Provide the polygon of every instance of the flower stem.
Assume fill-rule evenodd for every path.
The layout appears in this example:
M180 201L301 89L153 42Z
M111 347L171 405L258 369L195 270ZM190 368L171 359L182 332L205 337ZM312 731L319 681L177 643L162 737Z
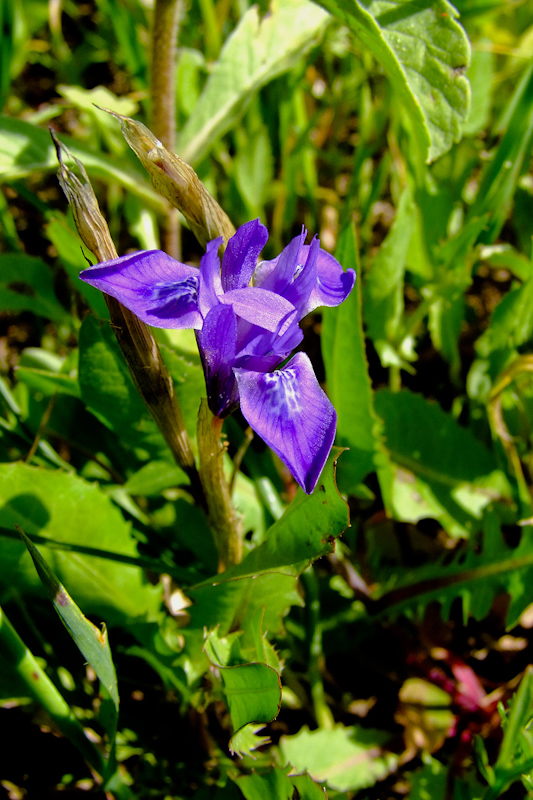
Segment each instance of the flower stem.
M151 94L151 127L154 134L168 150L173 152L175 148L176 99L175 77L176 44L181 0L155 0L152 33ZM178 261L180 257L180 243L179 239L180 229L178 212L169 206L162 228L162 249Z
M242 533L239 519L232 502L229 487L223 469L223 460L225 448L220 439L221 435L222 420L212 414L205 399L202 399L198 420L198 444L200 464L200 476L207 503L209 523L213 533L219 557L219 573L242 560Z

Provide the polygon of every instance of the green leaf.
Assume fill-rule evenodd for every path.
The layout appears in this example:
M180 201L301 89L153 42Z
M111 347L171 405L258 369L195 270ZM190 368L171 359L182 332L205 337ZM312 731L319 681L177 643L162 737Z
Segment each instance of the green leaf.
M53 278L48 265L41 259L18 253L0 254L0 307L5 311L30 311L41 316L71 327L71 317L55 297Z
M202 94L194 110L179 136L179 151L182 158L193 165L202 159L220 136L227 132L241 117L254 94L269 81L290 69L296 61L309 51L326 24L328 17L324 12L308 0L275 0L270 5L268 14L260 18L258 6L254 5L244 15L235 29L226 41Z
M235 731L251 723L265 723L270 722L277 717L281 704L281 684L279 676L275 669L263 663L244 663L232 665L230 659L220 658L220 640L216 631L211 631L207 636L205 646L206 653L211 663L220 668L220 673L233 727Z
M365 3L360 0L320 0L320 4L350 28L366 47L371 50L389 78L398 96L398 101L408 116L411 129L424 158L430 163L449 150L461 137L462 125L469 112L470 91L468 81L464 74L470 59L470 46L465 32L456 20L458 15L454 7L445 0L418 3L411 0L375 0Z
M526 169L533 142L533 64L526 69L507 106L503 121L500 126L505 131L483 173L476 198L469 211L469 218L490 214L490 219L481 238L483 242L490 243L495 241L507 217L519 177Z
M273 572L281 572L286 575L297 576L308 566L321 556L334 551L334 541L349 524L348 506L338 492L334 481L334 468L338 452L334 452L328 460L318 484L312 495L306 495L301 490L280 519L271 526L266 533L266 540L247 555L241 563L210 579L208 583L212 585L241 578L255 577Z
M415 227L416 211L410 189L405 189L400 200L394 221L369 270L365 285L364 300L364 317L368 326L368 333L378 351L382 342L395 343L404 310L403 289L404 274L409 246Z
M494 351L517 348L531 340L533 333L533 316L531 312L533 305L533 275L519 288L511 291L503 297L494 310L489 326L476 342L476 351L481 358L488 358Z
M154 497L158 496L165 490L187 482L186 474L178 467L163 461L150 461L128 479L123 488L130 494L145 497Z
M57 251L59 261L71 280L73 288L83 296L94 313L105 319L108 315L107 307L102 292L80 280L79 275L80 271L87 268L88 264L79 235L68 223L67 218L55 210L53 215L45 226L45 233Z
M86 618L67 591L54 574L37 548L25 534L22 530L18 531L32 559L39 576L58 614L78 648L86 660L94 670L98 678L107 691L113 702L117 717L118 713L119 699L116 674L108 639L107 629L104 624L101 630Z
M5 182L19 179L43 171L57 170L58 166L56 151L49 133L27 122L0 114L0 180ZM111 157L104 157L97 155L66 137L61 136L61 140L67 147L70 153L81 161L94 178L98 177L110 182L116 182L129 192L140 198L153 210L164 211L165 205L161 197L152 189L141 170L135 170L129 163L125 166L117 165Z
M437 563L433 563L392 575L390 579L376 594L376 611L386 611L388 617L403 613L420 618L428 604L435 602L440 603L442 618L448 620L453 602L462 597L464 621L471 615L479 621L486 617L496 597L503 594L509 597L506 626L510 629L517 624L520 616L530 603L531 599L530 587L533 580L533 555L530 542L531 527L523 527L520 544L515 548L510 547L504 542L500 529L500 521L494 513L488 513L484 522L484 533L477 540L465 544L459 548L454 558L450 560L449 554Z
M460 426L435 403L431 403L421 396L405 391L395 393L388 390L381 390L375 394L375 411L383 421L385 444L392 462L390 477L392 481L392 512L398 520L414 522L427 517L439 520L452 536L467 536L472 529L477 527L483 511L490 503L510 499L511 490L505 475L499 471L495 456L466 429Z
M129 369L109 324L88 315L83 321L79 336L79 381L82 399L88 408L102 423L119 436L125 446L144 448L152 457L163 456L168 452L162 436L142 400L133 382Z
M309 775L287 775L288 767L283 768L274 768L266 772L259 773L255 772L249 775L242 775L236 778L232 778L240 789L246 800L296 800L325 800L325 792L313 782Z
M350 297L340 307L333 309L323 308L322 350L326 371L328 394L337 412L338 418L336 443L349 449L342 457L339 467L338 478L341 491L351 491L374 469L374 456L378 446L379 424L373 410L372 392L366 356L361 310L361 280L360 273ZM351 223L341 233L335 255L345 269L359 267L354 227Z
M0 465L0 480L3 504L0 510L0 527L10 530L17 524L30 536L35 533L58 542L73 543L111 551L131 557L137 556L137 548L131 535L130 528L112 502L97 487L71 474L47 471L20 463ZM62 584L76 591L77 600L87 613L95 614L106 620L108 625L152 617L160 608L160 588L147 583L140 567L90 556L43 547L43 556ZM41 587L30 558L21 542L5 538L0 538L0 582L3 586L3 597L12 589L33 594L41 594Z
M467 72L467 76L470 82L472 98L470 111L463 127L464 136L472 136L481 132L488 124L491 106L491 98L493 86L493 78L495 67L495 57L490 40L482 39L476 43L476 48L473 52L471 64Z
M252 752L259 747L266 745L270 743L270 737L266 736L258 736L259 731L263 730L264 725L258 725L251 723L244 726L231 737L229 744L229 749L232 755L238 755L241 759L245 755L249 756L254 759Z
M354 726L346 727L339 724L330 730L322 729L311 732L305 725L295 736L283 736L280 742L280 748L283 759L291 764L293 768L299 772L307 771L314 780L320 782L326 781L328 786L339 791L359 790L373 785L396 769L400 757L383 749L383 745L390 736L382 732Z

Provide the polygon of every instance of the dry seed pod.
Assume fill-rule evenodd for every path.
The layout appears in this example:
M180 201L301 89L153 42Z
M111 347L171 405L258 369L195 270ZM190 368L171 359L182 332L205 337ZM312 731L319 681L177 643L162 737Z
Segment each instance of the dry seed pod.
M120 121L123 135L129 145L150 175L155 189L183 214L199 242L204 246L210 241L222 235L225 245L236 230L226 214L208 191L190 166L176 155L167 150L148 128L141 123L113 112L108 112Z

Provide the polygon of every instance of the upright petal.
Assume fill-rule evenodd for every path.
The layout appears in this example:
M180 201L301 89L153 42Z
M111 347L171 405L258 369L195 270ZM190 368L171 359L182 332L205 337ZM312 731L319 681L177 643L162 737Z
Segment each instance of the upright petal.
M304 315L319 307L324 306L332 307L340 305L348 296L352 290L356 279L356 272L352 269L344 270L339 262L330 254L320 248L318 253L317 264L317 276L315 286L311 292L304 310Z
M235 314L231 306L219 305L212 307L205 319L202 330L197 333L197 339L204 370L209 404L211 410L216 416L223 417L235 410L238 404L238 391L233 369L235 360L237 324Z
M218 250L222 242L222 237L218 237L207 244L205 253L202 257L200 263L200 284L198 305L201 313L204 318L212 307L218 304L218 297L223 293L220 276L220 260L218 254Z
M313 491L329 454L335 436L336 412L317 381L309 358L304 353L297 353L282 370L267 374L241 369L234 370L238 383L242 413L251 426L283 461L307 494Z
M202 318L198 309L198 295L199 273L196 268L180 263L161 251L154 250L135 253L88 268L80 273L80 278L89 284L114 297L146 323L155 327L174 328L201 328Z
M249 283L257 265L257 259L268 239L268 230L256 219L241 226L229 240L222 261L221 279L223 290L227 291L245 288Z

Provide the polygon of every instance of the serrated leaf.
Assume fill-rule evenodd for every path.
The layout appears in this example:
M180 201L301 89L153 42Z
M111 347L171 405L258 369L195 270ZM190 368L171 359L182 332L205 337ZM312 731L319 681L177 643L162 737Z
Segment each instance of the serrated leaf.
M375 453L378 446L379 424L373 409L373 398L366 357L361 308L361 279L360 274L350 296L339 308L323 309L322 350L326 371L328 393L338 415L336 443L350 449L342 455L338 476L341 490L351 491L373 470ZM354 227L350 224L340 235L335 255L344 268L359 268Z
M388 390L381 390L375 394L375 411L383 421L385 445L390 454L392 465L391 505L395 517L400 520L414 522L424 518L438 519L452 536L468 536L489 503L511 498L511 488L505 476L499 469L494 455L465 428L461 427L435 403L431 403L421 396L405 391L395 393Z
M269 528L265 535L266 540L247 555L241 563L210 579L205 583L210 585L277 572L289 576L297 576L308 566L318 558L334 551L334 541L349 524L348 507L336 488L334 476L334 468L339 452L335 447L327 462L317 486L312 495L304 494L301 490L286 510L282 517Z
M258 736L259 731L264 730L264 725L259 725L250 723L237 731L231 738L229 744L229 749L232 755L236 755L241 758L246 755L255 758L251 753L259 747L270 744L271 739L267 736Z
M320 729L311 732L305 725L295 736L283 736L280 742L281 756L299 772L307 771L315 781L326 782L328 786L339 791L356 790L371 786L395 770L399 762L399 756L384 749L384 744L390 736L383 732L354 726L346 727L339 724L330 730Z
M387 74L410 121L410 126L424 158L430 163L448 150L461 138L462 124L468 115L470 95L468 81L464 74L470 59L470 48L467 36L457 21L457 10L446 0L434 0L422 4L406 0L374 0L365 4L360 0L320 0L320 4L350 28L373 53Z
M296 800L325 800L326 796L324 790L315 784L309 775L288 775L289 768L274 768L266 772L243 775L233 779L240 789L246 800Z
M0 481L2 500L0 512L0 527L12 531L16 523L29 535L34 533L67 545L71 542L132 557L138 556L130 528L112 502L97 487L71 474L52 472L19 463L0 465ZM43 556L63 584L76 592L77 600L86 613L97 614L109 625L153 617L160 608L160 588L148 583L139 567L106 559L41 546ZM24 593L41 594L42 589L29 555L20 541L0 537L0 582L3 598L14 588Z
M250 723L269 723L278 715L281 704L281 684L278 672L267 664L259 662L243 663L237 641L231 637L226 641L218 635L218 630L213 630L207 635L204 647L210 662L219 668L221 677L233 727L236 732Z
M506 624L509 629L516 625L521 615L531 602L531 586L533 579L533 555L530 542L531 528L524 526L519 547L513 548L506 546L500 531L500 523L495 514L486 514L483 537L460 548L453 560L446 559L396 574L376 594L376 611L383 611L392 616L403 613L420 617L428 603L439 602L443 619L448 619L453 602L460 597L463 602L463 617L466 621L469 615L480 621L487 615L496 597L504 593L510 598Z
M203 92L194 110L179 136L179 151L182 158L193 165L202 159L220 136L227 132L242 115L254 94L269 81L290 69L299 58L309 51L329 18L326 13L308 0L275 0L270 5L269 12L261 20L257 6L252 6L244 15L235 29L226 41Z

